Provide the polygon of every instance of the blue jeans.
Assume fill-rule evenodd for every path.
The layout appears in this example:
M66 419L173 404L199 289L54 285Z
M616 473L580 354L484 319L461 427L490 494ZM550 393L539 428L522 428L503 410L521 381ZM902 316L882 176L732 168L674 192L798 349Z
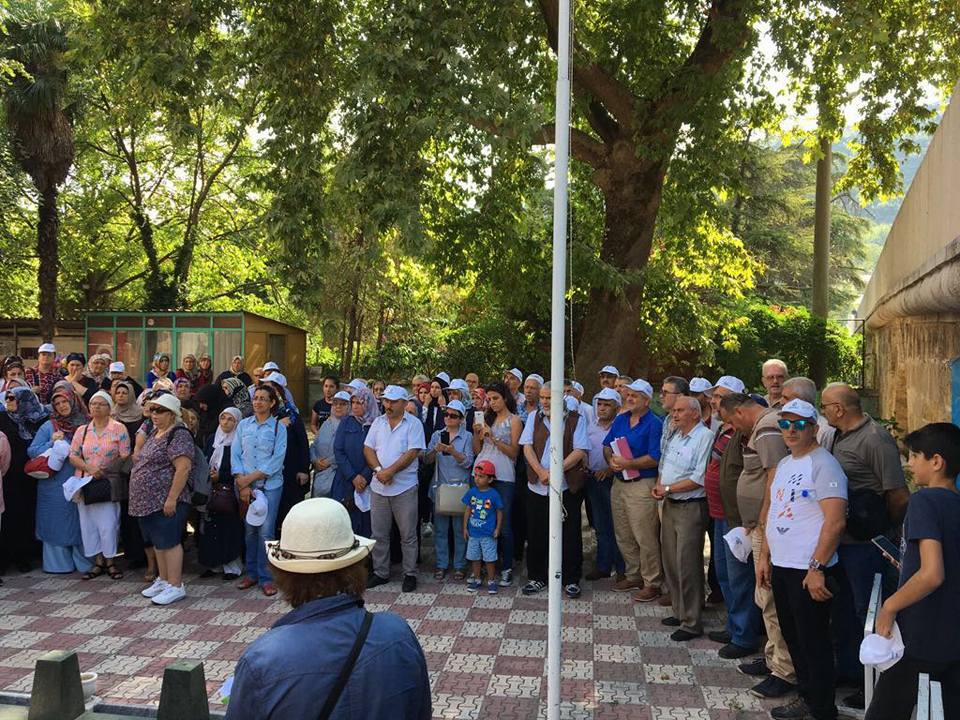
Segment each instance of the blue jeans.
M466 567L465 553L466 541L463 536L462 525L462 515L455 516L434 513L434 538L437 568L446 570L450 568L448 533L452 528L454 541L454 550L453 567L457 570L462 570Z
M501 565L501 570L512 570L514 559L514 541L512 525L512 511L515 489L515 482L493 481L493 487L500 496L503 506L503 517L501 527L501 532L498 545L498 549Z
M839 544L838 551L839 560L848 581L841 584L831 608L831 619L835 634L837 675L846 679L862 680L863 670L859 660L859 651L875 574L880 573L885 579L890 567L875 546L869 542Z
M283 489L282 486L271 490L264 490L268 506L268 512L262 525L258 527L253 526L245 522L246 574L249 578L257 580L261 586L272 580L266 553L265 541L276 539L276 522Z
M725 601L727 612L726 630L730 633L732 643L741 647L753 649L759 646L759 629L762 621L761 612L754 599L755 579L752 553L746 563L739 561L733 554L723 537L730 529L725 519L715 519L711 552L717 553L715 565L717 578Z
M616 542L613 525L611 502L612 478L604 480L598 480L591 475L586 482L586 493L591 505L592 519L597 540L596 567L601 573L609 573L611 569L615 569L617 573L621 574L625 573L625 564Z

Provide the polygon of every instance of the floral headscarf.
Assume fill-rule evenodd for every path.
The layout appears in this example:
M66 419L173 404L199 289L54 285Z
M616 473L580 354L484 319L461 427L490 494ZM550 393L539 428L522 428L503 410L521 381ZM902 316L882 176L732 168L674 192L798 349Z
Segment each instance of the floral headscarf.
M31 441L40 425L49 417L49 412L39 401L37 397L30 388L17 387L6 392L12 393L17 402L17 410L8 414L18 427L18 433L20 438L26 441Z
M90 419L78 397L74 388L69 381L60 381L54 385L51 395L51 416L57 428L70 438L79 427L88 423ZM70 413L66 417L58 415L53 406L53 399L58 396L65 397L70 405Z
M249 390L240 379L236 377L231 378L225 378L222 383L227 389L227 394L231 404L241 412L244 418L254 415Z

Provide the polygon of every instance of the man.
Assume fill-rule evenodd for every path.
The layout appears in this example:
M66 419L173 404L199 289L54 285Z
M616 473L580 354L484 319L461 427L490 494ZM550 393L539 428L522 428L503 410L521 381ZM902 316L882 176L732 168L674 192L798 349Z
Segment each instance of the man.
M672 419L672 410L678 398L689 395L689 385L685 378L677 376L668 376L662 381L660 393L660 402L666 414L663 419L663 423L661 439L661 456L666 446L676 429Z
M472 398L473 391L479 386L479 378L477 374L472 372L466 374L465 381L468 387L470 396Z
M621 375L616 379L615 388L621 396L622 403L625 401L626 387L633 383L634 379L627 375Z
M54 345L50 343L44 343L38 349L38 363L36 367L25 369L25 379L31 386L33 392L37 394L42 404L50 404L53 387L62 377L54 362L56 350Z
M593 421L595 417L594 408L589 404L585 403L582 399L584 392L584 388L582 384L575 380L565 379L564 394L569 396L575 399L579 408L578 412L587 419L588 424Z
M782 391L783 385L787 378L788 372L786 364L781 360L774 358L764 362L761 370L762 374L761 379L766 392L765 398L769 408L778 408L783 405Z
M907 487L896 442L886 429L863 412L859 396L848 384L834 383L827 386L822 393L821 408L830 425L836 428L832 451L848 479L850 517L847 530L840 542L839 556L849 584L849 592L840 592L834 611L835 623L839 629L838 648L839 672L843 679L862 677L858 651L860 639L857 629L864 624L875 574L888 575L887 564L869 540L876 535L889 533L899 527L903 520L910 495ZM844 698L853 707L863 707L862 690Z
M544 379L538 374L535 373L528 376L523 384L523 393L520 401L517 406L517 413L522 423L526 423L527 419L530 415L534 414L540 409L539 400L540 389L544 383Z
M617 381L620 377L619 372L615 366L610 365L606 365L598 372L598 380L601 390L605 388L613 389L617 389ZM597 405L597 396L595 395L591 401L591 405L594 411L594 415L596 415ZM623 399L621 395L621 404Z
M670 413L677 430L668 442L660 461L660 476L652 492L654 499L663 501L661 537L664 576L672 603L673 615L662 621L664 625L677 628L670 637L675 641L688 641L703 635L701 612L705 601L703 567L704 534L708 523L708 509L704 487L704 476L712 444L712 432L702 423L700 404L694 397L679 397Z
M390 534L394 520L399 530L404 578L402 585L402 592L413 592L417 586L418 467L420 452L426 449L423 426L414 416L406 412L407 393L400 386L388 385L383 394L384 414L374 419L364 443L364 456L368 466L374 470L371 480L371 530L377 544L373 552L373 573L368 582L368 589L389 582L390 564Z
M522 588L523 595L536 595L546 588L548 567L550 467L550 413L551 387L549 381L540 388L541 409L528 418L519 441L527 463L528 488L530 493L527 498L527 565L529 582ZM575 410L566 408L564 414L563 463L564 477L561 489L564 514L562 533L562 580L566 594L570 599L581 595L580 581L582 568L581 508L586 470L583 466L590 448L586 419Z
M757 560L757 584L772 588L780 624L798 678L799 696L789 704L774 708L769 712L774 720L834 720L837 716L834 679L834 655L830 611L834 594L829 588L845 582L842 567L838 565L837 547L845 526L847 491L847 479L836 459L816 442L817 414L813 405L802 400L791 400L778 411L778 424L791 454L778 463L765 506L765 543Z
M766 501L778 462L789 453L777 423L778 417L776 409L764 407L748 395L730 392L720 400L721 410L732 425L740 431L747 440L743 447L743 468L737 486L737 503L743 529L749 533L754 560L759 558L765 542L764 533ZM755 601L761 610L767 637L763 658L738 666L739 671L747 675L766 678L751 689L751 693L760 698L777 698L795 690L796 674L781 629L772 592L766 585L758 582L755 588Z
M722 397L732 393L744 393L745 384L736 376L722 376L712 389L711 404L722 423L715 436L710 459L705 477L705 486L710 514L714 521L714 529L711 539L711 547L716 559L716 572L726 607L727 618L725 630L709 632L710 639L724 644L718 651L719 656L726 659L742 658L753 654L758 646L761 618L760 611L754 600L755 577L752 552L744 563L735 556L724 536L731 530L742 526L736 496L738 483L743 467L743 433L735 428L721 406Z
M719 425L715 425L713 421L713 411L710 399L713 384L707 379L700 377L693 377L689 382L689 392L691 396L698 400L701 410L701 420L706 426L715 431L718 429Z
M514 367L509 370L504 374L503 379L504 383L516 399L518 406L522 400L522 395L520 391L524 378L523 374L518 368Z
M799 375L788 380L783 384L782 393L782 398L785 403L795 399L801 399L816 407L817 401L817 389L815 383L810 379ZM822 414L818 414L818 426L817 441L819 445L831 451L836 431Z
M586 494L591 506L593 525L597 540L597 548L595 569L586 575L586 579L592 581L609 578L612 569L616 570L617 582L625 580L624 562L616 543L613 526L611 495L613 473L604 455L604 440L621 405L620 394L610 387L603 387L594 398L597 409L596 417L588 425L587 431L590 444L587 463L590 474L586 486Z
M406 620L390 612L369 613L362 606L367 573L365 560L374 541L353 534L349 515L342 504L327 498L314 498L295 505L286 519L282 540L269 542L267 555L280 590L293 609L247 647L236 666L233 687L226 715L229 720L281 720L319 717L387 717L405 720L429 720L432 714L431 695L425 656Z
M625 564L625 578L615 583L613 589L618 592L633 592L632 599L638 602L650 602L660 597L663 579L660 546L660 519L657 500L651 495L656 483L662 425L660 419L649 410L653 389L645 380L637 379L625 389L624 411L616 417L603 441L605 458L615 474L611 493L614 533ZM621 438L626 440L632 458L613 450L610 445Z
M322 397L314 404L311 414L311 428L314 434L316 434L325 421L330 417L332 409L332 403L334 395L338 392L340 383L338 377L333 375L327 375L323 377L322 390Z

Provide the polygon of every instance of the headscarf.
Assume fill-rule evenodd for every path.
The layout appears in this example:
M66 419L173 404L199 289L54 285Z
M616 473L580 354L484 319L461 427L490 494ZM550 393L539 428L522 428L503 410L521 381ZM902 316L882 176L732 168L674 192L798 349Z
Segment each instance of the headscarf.
M151 370L158 379L167 377L170 371L169 366L170 356L166 353L156 353L153 357ZM165 357L168 361L168 368L166 371L162 371L159 367L159 361Z
M225 447L229 447L232 443L236 433L236 425L230 433L225 433L219 425L219 417L225 414L229 414L235 419L238 424L242 418L242 414L240 410L234 407L227 407L222 411L218 417L218 425L213 442L213 451L210 458L210 465L219 468L221 464Z
M123 386L127 388L128 392L128 400L125 404L115 403L112 413L112 417L122 423L137 423L143 419L143 413L142 408L137 402L135 395L135 391L132 383L126 380L120 380L114 382L113 386Z
M240 379L236 377L223 379L223 385L227 386L228 390L227 394L229 398L230 403L241 412L244 418L254 415L250 394L248 389Z
M186 376L181 376L176 379L173 383L174 389L179 385L186 385L192 389L193 384L190 378Z
M203 385L198 391L195 398L199 407L200 421L199 425L201 434L206 437L214 433L218 425L221 412L228 406L232 407L219 382Z
M4 385L4 390L0 392L0 403L3 402L7 392L11 391L16 388L21 387L31 389L30 383L23 379L17 378L9 381Z
M51 394L51 416L57 428L70 438L79 427L89 422L90 418L79 399L75 390L69 381L60 381L55 384ZM70 405L70 414L66 417L57 415L53 409L53 399L59 395L65 397Z
M472 391L473 407L479 412L484 412L488 409L486 391L482 388L478 387Z
M30 388L17 387L7 392L12 392L17 402L17 410L8 414L17 426L19 436L22 440L31 441L40 425L49 417L49 412L39 401L37 397Z
M364 415L361 422L365 425L370 425L381 413L377 401L370 388L364 385L361 389L354 389L353 396L359 396L363 399L364 407Z
M107 392L103 390L99 390L91 396L91 403L94 398L99 398L105 401L110 409L112 414L115 404L112 397Z
M74 361L78 361L86 365L87 361L85 355L79 352L70 352L66 357L66 363L68 364Z
M87 363L82 375L92 379L96 383L98 387L102 385L104 381L109 377L107 371L109 364L109 356L102 354L96 354L91 356ZM96 374L93 370L92 365L95 360L101 360L107 363L103 372Z
M194 361L194 367L193 371L188 371L184 368L182 368L177 372L182 374L181 379L187 379L191 382L191 386L195 385L200 373L199 368L199 363L193 354L186 354L183 359L192 358Z

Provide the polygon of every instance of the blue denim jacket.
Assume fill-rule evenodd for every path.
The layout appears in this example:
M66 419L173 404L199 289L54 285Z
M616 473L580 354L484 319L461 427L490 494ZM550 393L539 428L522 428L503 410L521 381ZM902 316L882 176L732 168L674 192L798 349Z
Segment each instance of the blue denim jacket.
M356 596L338 595L312 601L290 612L246 649L236 667L235 680L226 715L227 720L309 720L317 716L335 682L359 632L364 614ZM425 658L416 638L406 621L392 613L375 613L369 634L330 720L368 720L372 718L389 718L393 720L430 720L432 713L431 693Z
M238 424L235 439L231 446L231 462L232 472L236 475L260 471L268 476L262 483L257 483L255 487L269 491L283 486L283 468L287 444L287 430L279 425L277 418L271 417L259 424L255 415L244 419Z

